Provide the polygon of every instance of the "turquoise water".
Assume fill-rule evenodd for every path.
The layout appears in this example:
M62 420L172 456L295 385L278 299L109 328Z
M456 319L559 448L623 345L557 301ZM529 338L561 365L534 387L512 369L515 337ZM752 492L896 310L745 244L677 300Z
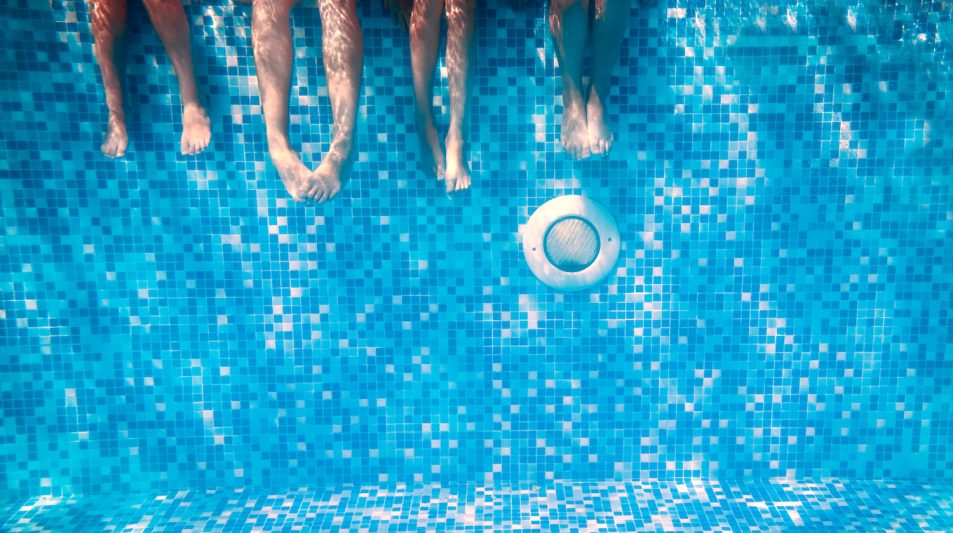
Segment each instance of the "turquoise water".
M407 34L373 1L360 6L365 52L354 174L338 198L320 208L290 202L268 158L250 40L250 8L219 1L187 4L199 87L207 97L214 138L208 151L194 158L177 155L179 106L174 74L140 4L131 5L127 93L130 145L126 158L108 161L98 151L105 114L84 3L53 3L24 1L12 7L0 60L0 104L7 126L0 135L0 477L4 501L58 501L58 505L7 508L11 516L69 521L103 494L220 494L194 507L226 505L237 488L281 496L308 486L312 502L340 502L339 486L391 487L402 501L417 501L414 490L442 490L488 514L494 507L458 486L537 491L508 499L486 519L501 528L541 501L570 502L553 487L574 487L583 516L632 516L648 489L660 501L705 509L681 529L784 527L891 527L869 514L846 512L856 501L927 529L949 529L953 438L953 283L950 62L951 6L938 2L709 3L673 0L635 8L609 101L618 140L607 157L572 162L559 145L560 82L543 6L515 11L492 2L479 5L468 150L475 186L452 199L418 170ZM560 294L536 280L523 260L520 231L536 207L562 194L581 194L604 204L618 222L622 246L617 265L602 284L581 293ZM331 128L316 8L301 5L294 10L295 79L291 99L291 134L306 164L316 165L328 147ZM926 508L888 507L892 496L923 493ZM447 117L446 69L440 68L436 96L437 117ZM609 506L601 483L630 496L627 512ZM772 509L762 516L730 503L746 495ZM661 515L656 506L626 527L646 527ZM373 510L388 499L361 500L352 491L346 501ZM819 500L797 491L822 479ZM776 503L800 500L798 520ZM735 515L711 512L712 501L725 501Z

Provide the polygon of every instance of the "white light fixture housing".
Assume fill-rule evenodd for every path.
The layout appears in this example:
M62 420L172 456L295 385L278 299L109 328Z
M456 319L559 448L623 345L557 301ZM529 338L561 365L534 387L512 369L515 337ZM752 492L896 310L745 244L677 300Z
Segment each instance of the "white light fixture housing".
M620 246L618 228L614 219L604 207L591 199L575 195L564 195L548 201L534 212L523 229L523 252L531 271L545 284L555 289L568 292L586 289L598 284L611 272L617 262Z

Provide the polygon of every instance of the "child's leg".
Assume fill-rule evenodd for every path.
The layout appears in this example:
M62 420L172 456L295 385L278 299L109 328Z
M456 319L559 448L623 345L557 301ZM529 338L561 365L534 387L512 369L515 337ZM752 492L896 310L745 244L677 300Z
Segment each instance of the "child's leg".
M299 202L298 186L312 171L303 165L297 153L292 149L288 135L288 103L293 59L290 29L290 11L296 0L255 0L252 9L252 40L257 77L266 129L269 154L289 194Z
M356 0L319 0L322 25L322 51L333 117L333 135L330 148L319 167L299 186L298 195L323 202L334 197L341 187L342 172L344 165L350 161L355 127L363 58L363 44L360 26L356 10Z
M561 141L570 156L576 159L586 158L590 155L586 121L586 103L582 91L582 72L585 46L588 40L589 22L589 0L551 0L550 13L550 26L555 45L563 82L563 113L561 131Z
M101 149L102 153L108 157L116 158L124 156L128 143L128 137L123 106L122 81L124 70L124 38L126 26L126 0L90 0L89 5L95 52L101 73L109 116Z
M416 111L415 115L420 147L422 171L436 176L439 180L444 178L445 164L443 154L435 124L432 103L434 70L438 51L443 5L443 0L415 0L410 17L410 43Z
M148 12L154 26L169 55L178 79L183 110L182 120L183 130L180 142L181 154L194 154L203 151L210 143L210 122L206 112L200 102L196 84L191 52L188 23L180 0L144 0Z
M448 30L446 52L449 80L450 106L450 123L446 143L447 154L446 187L447 192L465 189L470 186L471 178L469 168L464 156L465 146L464 127L467 105L469 74L469 63L475 15L475 0L446 0L446 12L448 23Z
M619 59L622 42L629 26L630 0L596 0L605 7L598 9L592 30L593 55L592 60L592 81L587 101L587 119L590 150L596 154L607 154L614 139L612 132L608 125L606 106L613 70Z

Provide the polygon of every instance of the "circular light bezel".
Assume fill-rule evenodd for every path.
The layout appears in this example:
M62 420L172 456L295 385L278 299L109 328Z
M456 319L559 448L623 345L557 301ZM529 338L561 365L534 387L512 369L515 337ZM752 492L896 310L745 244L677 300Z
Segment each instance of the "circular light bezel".
M548 201L535 211L525 225L522 232L523 250L527 263L534 275L548 286L563 291L575 291L587 289L599 283L609 274L616 264L620 249L618 228L614 219L604 207L591 199L576 195L564 195ZM551 262L545 248L545 238L552 226L566 218L578 218L588 223L597 234L599 247L595 259L587 267L575 272L560 269Z

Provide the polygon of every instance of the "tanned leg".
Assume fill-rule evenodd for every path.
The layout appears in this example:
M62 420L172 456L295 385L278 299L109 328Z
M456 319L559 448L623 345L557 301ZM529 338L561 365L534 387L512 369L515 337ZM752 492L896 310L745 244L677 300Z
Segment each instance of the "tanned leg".
M108 112L108 118L101 150L104 155L111 158L124 157L128 142L128 137L123 106L122 79L124 72L124 40L127 13L126 0L90 0L89 5L92 31L94 38L94 49L102 77Z

